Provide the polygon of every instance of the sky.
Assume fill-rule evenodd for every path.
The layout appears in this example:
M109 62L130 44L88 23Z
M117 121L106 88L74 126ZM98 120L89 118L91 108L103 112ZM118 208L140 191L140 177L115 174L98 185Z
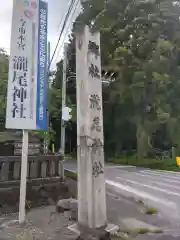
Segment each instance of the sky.
M70 0L48 0L48 33L48 40L50 41L51 45L51 56L53 52L57 42L59 34L61 30L62 23L64 19L68 9L70 2ZM12 14L12 10L13 0L6 0L1 4L0 11L0 48L4 48L9 54L10 44L11 26ZM72 24L71 22L75 19L78 14L80 10L80 6L79 4L75 12L72 11L69 22L67 24L66 30L64 31L64 35L60 43L52 64L52 68L55 68L57 60L58 61L62 56L63 49L62 51L62 49L63 43L67 41L67 37L70 32L70 31Z

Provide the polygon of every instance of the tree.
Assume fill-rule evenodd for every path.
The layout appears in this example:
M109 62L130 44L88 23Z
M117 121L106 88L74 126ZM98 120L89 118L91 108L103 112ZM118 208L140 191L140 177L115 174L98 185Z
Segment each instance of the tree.
M180 47L179 8L177 5L180 1L152 0L146 1L120 0L113 0L109 1L101 0L97 1L93 0L87 0L82 2L82 6L83 10L76 20L70 40L68 51L69 71L67 75L68 81L67 87L68 99L68 104L76 105L76 97L75 78L71 76L75 71L75 40L74 36L76 29L88 24L93 30L97 30L101 32L101 40L102 68L106 71L116 72L116 80L107 86L103 86L104 124L105 148L106 153L116 155L121 154L123 149L128 150L137 149L137 154L139 159L146 157L153 148L158 146L163 147L164 142L180 146L180 134L176 130L179 123L180 110L179 99L180 88L179 83L180 57ZM57 72L56 81L63 80L57 76L62 74L62 65ZM76 141L75 129L73 135ZM165 139L161 138L165 135Z
M6 104L6 94L7 90L8 74L9 62L7 53L2 49L0 49L0 116L5 116Z
M167 6L167 1L139 1L125 0L120 2L116 0L106 1L97 1L91 0L83 2L83 11L78 20L81 24L88 24L93 29L101 31L102 64L109 68L114 69L118 74L116 81L113 88L109 94L112 104L118 103L118 110L116 110L116 131L117 133L123 121L129 121L136 126L137 150L139 158L145 157L151 148L151 139L152 135L164 121L168 122L171 112L171 106L168 101L167 89L169 89L171 81L177 76L178 68L177 64L174 65L174 52L177 47L176 41L178 41L177 30L177 24L173 31L168 31L167 27L170 23L170 19L177 23L179 20L174 13L167 14L168 10L173 7L173 3L169 1ZM130 112L124 110L128 107ZM169 66L173 66L173 70Z

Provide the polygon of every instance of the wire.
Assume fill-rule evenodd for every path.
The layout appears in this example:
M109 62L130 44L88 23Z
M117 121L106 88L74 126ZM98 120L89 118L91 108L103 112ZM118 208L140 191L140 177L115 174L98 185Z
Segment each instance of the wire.
M52 57L50 61L49 67L48 67L49 69L52 62L58 46L63 32L65 28L67 20L68 20L69 16L70 12L71 13L73 5L74 5L75 0L72 0L67 13L65 18L63 24L59 37L54 51Z
M60 50L64 44L66 38L70 27L71 27L73 23L73 19L77 9L80 2L80 0L77 0L76 4L71 17L70 20L70 21L65 34L63 38L63 40L59 48ZM54 59L57 60L57 59L58 58Z
M67 13L64 21L63 24L59 37L54 51L52 57L50 61L50 63L48 67L49 70L51 65L51 64L55 55L57 49L62 35L64 31L67 21L71 12L75 2L75 0L72 0Z
M77 9L80 2L81 1L77 0L76 5L75 3L75 7L71 16L70 19L68 27L65 29L67 29L65 35L64 34L62 42L59 48L60 50L64 44L64 42L67 36L69 29L71 26L69 26L73 24L73 19ZM59 56L59 55L53 60L56 61Z
M64 18L65 14L61 16L63 17L60 18L60 21L58 25L57 32L61 31L60 30L60 28L62 24L62 22ZM69 0L68 2L68 6L69 4L71 0Z
M73 23L73 19L76 12L78 6L80 2L80 0L77 0L74 11L73 12L70 23L69 24L64 37L63 40L62 45L61 43L61 47L62 47L66 38L68 34L69 28L71 27Z

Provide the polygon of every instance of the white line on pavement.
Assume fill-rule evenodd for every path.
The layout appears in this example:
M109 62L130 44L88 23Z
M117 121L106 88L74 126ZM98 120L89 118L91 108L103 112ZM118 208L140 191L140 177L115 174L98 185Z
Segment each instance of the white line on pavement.
M153 201L154 202L162 204L160 205L170 206L174 208L176 208L176 205L172 202L166 200L165 202L164 200L153 196L147 193L140 191L136 190L133 188L126 185L120 184L120 183L108 180L106 180L106 183L109 185L114 186L114 187L130 193L142 198Z
M157 172L168 173L172 173L178 175L180 175L180 172L171 171L161 170L157 170Z
M176 186L168 183L159 182L151 180L148 181L150 182L148 183L157 185L162 186L167 188L171 188L172 190L172 188L176 189L180 191L180 186ZM138 182L138 179L134 179L137 180Z
M152 179L153 178L155 180L154 178L158 178L159 177L159 180L163 181L162 180L165 182L169 182L179 184L180 182L180 181L175 180L171 179L168 179L163 176L149 176L151 175L140 173L133 173L132 175L140 176L144 177L148 178L147 177Z
M132 180L125 179L120 177L116 177L116 178L121 180L127 182L141 186L156 190L160 192L164 192L164 193L176 196L180 196L180 193L176 193L176 192L169 191L166 189L162 189L158 187L152 186L145 184L140 183Z
M172 188L179 190L180 190L180 185L178 186L173 185L172 186L173 182L178 183L179 185L179 180L178 182L176 181L171 180L171 182L169 179L165 179L165 183L161 182L153 181L152 178L153 180L152 176L144 175L143 173L143 176L145 176L149 178L150 178L150 182L155 184L158 185L167 187ZM76 173L76 170L72 170L67 168L64 169L75 173ZM123 170L120 172L127 173L128 173L127 171L123 171ZM172 184L169 184L169 182L172 183ZM135 174L138 175L138 173ZM150 169L149 171L151 171ZM131 176L133 176L132 174ZM164 182L164 179L163 180Z
M161 186L165 187L169 188L167 187L176 189L180 191L180 186L176 186L168 183L159 182L153 181L151 181L151 183Z
M142 170L139 172L144 173L148 173L149 174L158 176L165 177L173 179L179 179L180 181L180 174L178 177L177 175L175 176L171 174L165 173L161 172L163 173L154 172L149 170Z

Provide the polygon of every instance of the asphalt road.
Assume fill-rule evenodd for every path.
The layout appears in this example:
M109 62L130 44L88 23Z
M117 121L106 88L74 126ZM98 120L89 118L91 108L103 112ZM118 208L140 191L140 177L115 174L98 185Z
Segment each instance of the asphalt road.
M141 200L148 205L154 207L158 209L162 216L170 218L178 224L180 219L180 173L171 172L163 171L157 171L148 169L138 168L133 166L111 165L105 165L105 176L107 188L115 193L120 194L126 197L133 198L137 200ZM77 166L76 161L72 160L65 160L65 168L72 171L76 172Z

